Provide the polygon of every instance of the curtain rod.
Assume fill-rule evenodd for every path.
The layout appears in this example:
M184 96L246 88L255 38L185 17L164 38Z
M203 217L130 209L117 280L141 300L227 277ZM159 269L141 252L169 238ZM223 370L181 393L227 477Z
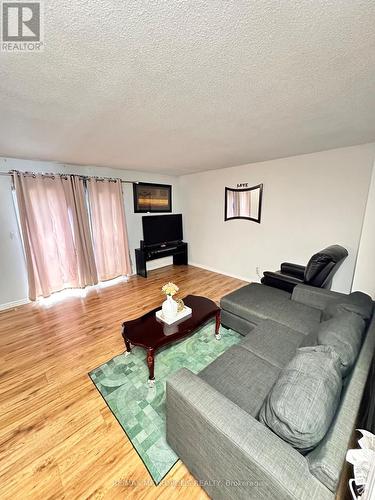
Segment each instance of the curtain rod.
M115 178L96 176L83 175L79 174L59 173L38 173L45 176L63 176L61 177L75 175L81 178L82 179L90 179L92 178L100 181L101 180L108 180L112 181L116 180ZM15 170L12 171L6 172L0 172L0 176L11 176L13 172L19 172ZM138 184L140 182L138 181L134 181L122 180L120 179L122 183ZM37 175L37 173L31 172L20 172L20 173L32 175Z

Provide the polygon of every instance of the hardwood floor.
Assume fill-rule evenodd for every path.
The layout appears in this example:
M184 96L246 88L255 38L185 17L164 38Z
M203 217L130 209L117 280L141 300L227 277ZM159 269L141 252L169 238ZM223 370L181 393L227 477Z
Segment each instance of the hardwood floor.
M161 304L163 298L159 289L169 279L180 286L181 297L190 293L205 296L217 301L225 294L244 285L242 281L190 266L170 266L149 272L149 278L131 277L129 282L90 291L86 298L70 298L50 306L31 304L0 313L0 407L0 498L103 498L168 499L182 498L197 499L208 498L198 485L191 485L192 477L182 463L178 462L160 485L156 487L130 442L87 375L89 371L125 350L119 329L122 321L134 318Z

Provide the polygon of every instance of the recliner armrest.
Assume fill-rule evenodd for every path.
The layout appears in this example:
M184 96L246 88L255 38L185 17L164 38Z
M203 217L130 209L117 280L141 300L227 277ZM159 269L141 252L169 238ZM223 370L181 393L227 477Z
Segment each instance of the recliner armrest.
M281 273L295 277L301 280L303 280L306 267L301 265L291 263L287 262L285 262L281 264L281 268L280 269Z
M283 274L277 272L265 271L262 280L261 278L261 283L265 285L284 290L290 293L292 293L295 286L302 283L302 280L295 277Z

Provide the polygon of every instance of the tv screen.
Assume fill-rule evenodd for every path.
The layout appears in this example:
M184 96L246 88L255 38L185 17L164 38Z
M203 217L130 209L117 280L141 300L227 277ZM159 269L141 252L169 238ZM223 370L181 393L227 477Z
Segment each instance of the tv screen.
M174 214L172 215L146 216L142 216L143 232L144 241L145 245L149 245L174 241L183 241L182 214Z

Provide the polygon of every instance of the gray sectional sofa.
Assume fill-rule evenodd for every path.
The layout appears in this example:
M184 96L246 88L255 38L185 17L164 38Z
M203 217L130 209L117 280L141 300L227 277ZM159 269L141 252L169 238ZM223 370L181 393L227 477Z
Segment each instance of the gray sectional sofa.
M167 381L167 439L169 443L209 495L215 499L330 499L334 498L374 351L375 339L375 320L373 316L373 303L369 297L359 293L345 295L305 285L296 286L292 294L260 284L250 284L222 298L222 324L241 333L245 338L237 345L233 346L197 375L182 368Z

